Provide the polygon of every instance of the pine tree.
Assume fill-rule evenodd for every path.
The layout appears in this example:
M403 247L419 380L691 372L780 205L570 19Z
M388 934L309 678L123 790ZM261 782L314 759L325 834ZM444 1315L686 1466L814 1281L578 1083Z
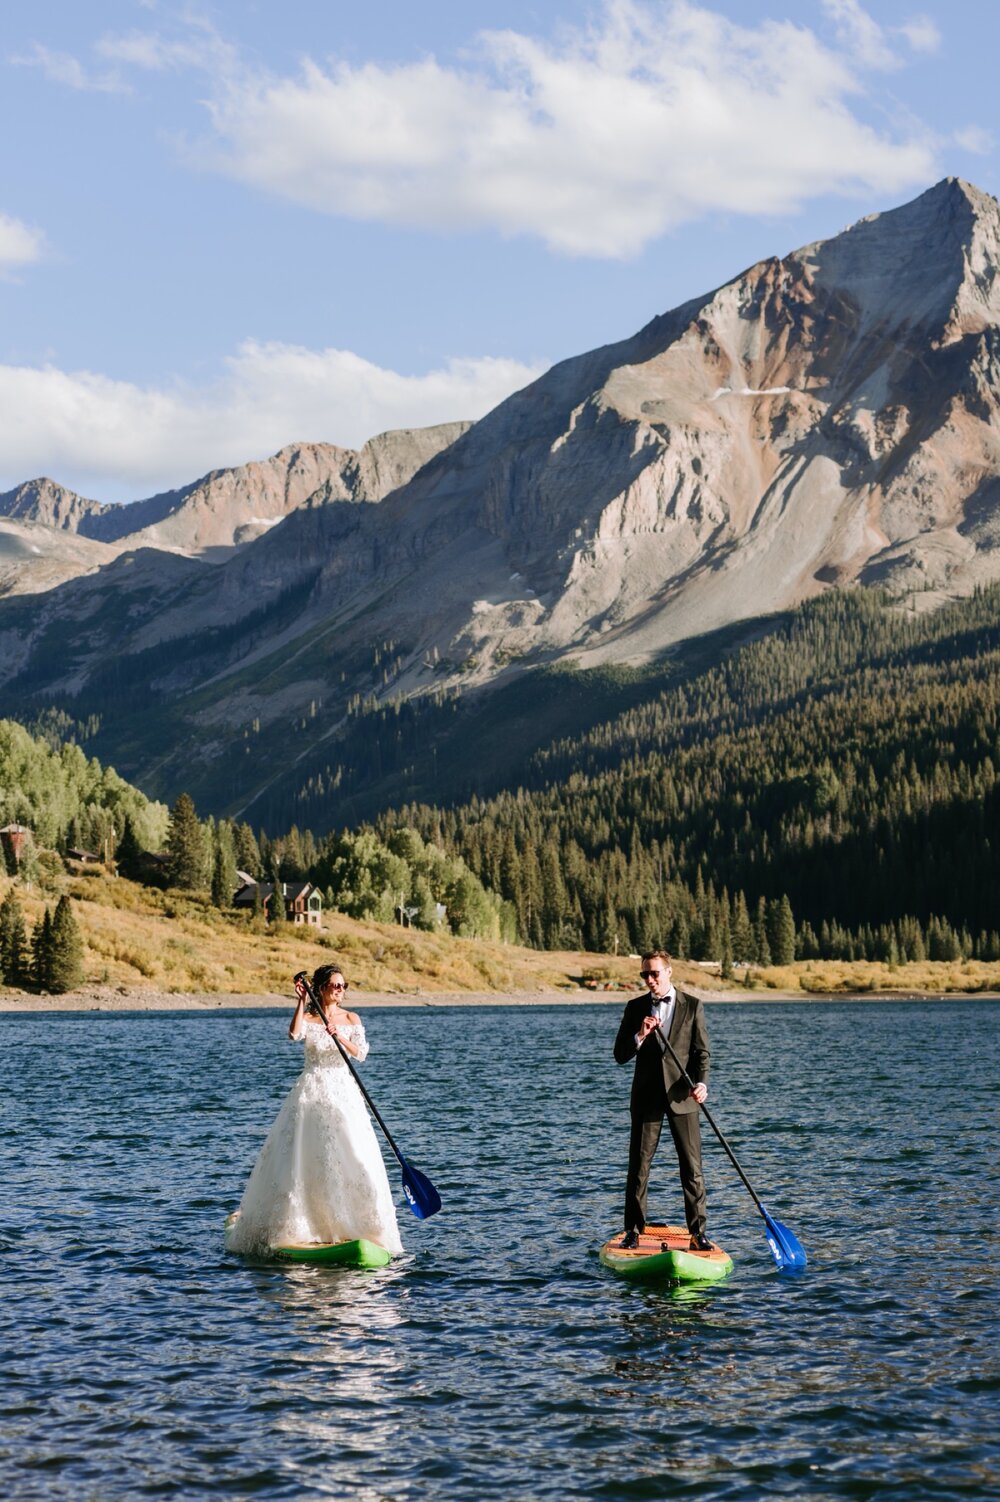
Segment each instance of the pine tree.
M556 948L560 946L563 922L568 905L568 901L563 878L559 849L554 840L548 840L542 849L540 866L541 890L540 915L545 948Z
M14 890L10 889L0 907L0 981L8 985L18 985L29 978L27 958L27 939L23 913Z
M68 897L64 895L59 898L52 921L47 988L54 993L59 994L72 990L79 985L83 977L82 957L84 944Z
M236 826L234 833L235 853L237 868L257 880L261 877L263 870L260 851L252 829L248 824L243 823Z
M755 952L753 958L759 966L767 966L771 964L771 953L768 935L767 916L767 908L765 900L762 896L758 902L753 928Z
M214 856L213 869L210 893L213 906L221 910L229 907L233 894L233 887L226 879L225 863L222 851L217 844Z
M269 866L269 879L272 885L272 894L269 905L268 916L271 924L275 926L282 924L286 921L285 903L281 873L281 865L276 846L271 851Z
M618 916L613 905L610 900L606 899L601 910L596 937L596 948L598 952L609 953L615 952L616 944L619 940L619 929Z
M745 896L741 889L736 894L733 906L733 917L731 930L733 954L736 961L745 962L753 958L753 932Z
M815 959L820 957L822 953L819 940L812 926L807 922L802 925L796 943L796 957L803 959Z
M727 921L722 927L721 942L721 956L720 973L722 978L729 979L733 974L733 956L729 925Z
M767 916L767 933L773 963L777 965L791 965L795 960L795 929L793 913L787 896L784 896L768 905Z
M181 793L171 811L166 844L168 856L168 877L172 886L197 889L203 885L205 876L204 841L194 804L188 793Z
M38 988L44 990L50 990L52 967L52 953L53 943L51 910L46 906L43 916L37 920L32 932L32 977Z
M115 854L118 867L126 875L136 871L144 851L137 835L132 817L126 813L121 836Z
M679 907L670 931L668 943L670 953L677 958L685 958L690 957L691 952L690 929L687 915L683 909Z
M221 823L216 830L215 848L211 886L211 899L214 906L220 909L227 909L231 907L237 884L235 849L230 827Z
M305 869L301 836L297 826L293 824L287 835L281 843L281 860L287 876L294 881L302 880L305 874Z

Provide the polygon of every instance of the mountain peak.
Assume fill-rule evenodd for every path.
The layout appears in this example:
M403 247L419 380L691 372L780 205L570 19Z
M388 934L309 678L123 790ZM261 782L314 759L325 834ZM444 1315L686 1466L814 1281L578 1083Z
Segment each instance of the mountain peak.
M353 704L479 687L560 659L587 665L647 661L681 641L787 608L830 587L878 583L926 610L1000 576L1000 204L969 184L951 177L906 204L861 220L830 240L760 262L715 291L663 314L631 337L563 361L471 428L382 435L356 453L294 444L274 460L217 475L169 498L131 543L223 545L251 502L257 527L282 520L215 569L146 554L139 590L128 558L48 595L33 616L0 605L0 693L51 705L88 683L105 692L109 659L134 653L136 684L148 670L150 693L180 707L169 777L188 787L197 757L251 783L269 759L247 756L246 725L263 722L280 738L300 710L303 742L315 736L329 770L337 764L336 737L353 734ZM109 634L78 629L100 590L121 600L101 611ZM160 718L147 763L165 776ZM253 668L267 659L266 686L255 686ZM108 709L127 720L133 709L114 700ZM123 725L137 745L142 727Z
M42 476L23 483L0 495L0 516L17 521L35 522L61 530L77 532L85 518L99 516L107 509L102 503L82 497L48 477Z
M903 206L862 218L833 238L807 245L786 259L806 266L817 284L844 294L865 321L890 319L896 326L926 327L936 342L950 342L957 334L978 330L1000 319L1000 292L995 269L1000 257L1000 205L995 198L957 177L948 177Z

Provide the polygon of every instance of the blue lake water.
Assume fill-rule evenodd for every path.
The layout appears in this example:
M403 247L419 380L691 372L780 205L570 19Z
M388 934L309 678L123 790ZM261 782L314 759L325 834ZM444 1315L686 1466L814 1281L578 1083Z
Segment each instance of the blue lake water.
M20 1500L225 1496L237 1498L612 1498L983 1498L1000 1496L1000 1320L996 1300L998 1004L947 1000L928 1003L742 1004L711 1006L713 1112L764 1203L808 1247L810 1268L791 1279L775 1271L755 1206L706 1126L709 1231L736 1259L732 1278L696 1294L625 1284L599 1266L596 1247L620 1225L630 1073L610 1060L617 1006L371 1009L365 1082L402 1149L441 1189L443 1213L420 1224L398 1203L407 1257L380 1272L246 1265L224 1254L220 1230L300 1060L278 1012L0 1016L0 1495ZM651 1210L677 1221L682 1210L669 1140L654 1166Z

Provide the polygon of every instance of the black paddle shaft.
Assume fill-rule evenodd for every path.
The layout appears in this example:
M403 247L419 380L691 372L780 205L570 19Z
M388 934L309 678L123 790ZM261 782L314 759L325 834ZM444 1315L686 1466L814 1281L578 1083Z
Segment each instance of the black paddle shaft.
M731 1148L708 1108L704 1103L699 1102L699 1108L705 1116L718 1139L766 1222L768 1217L764 1207L749 1181ZM667 1051L676 1065L683 1079L693 1092L695 1086L669 1041L661 1031L661 1036Z
M305 973L301 972L294 977L294 981L301 981L312 1004L318 1012L333 1039L364 1099L383 1132L392 1151L399 1162L405 1168L409 1166L401 1153L354 1067L350 1057L334 1031L331 1031L322 1002L316 995Z

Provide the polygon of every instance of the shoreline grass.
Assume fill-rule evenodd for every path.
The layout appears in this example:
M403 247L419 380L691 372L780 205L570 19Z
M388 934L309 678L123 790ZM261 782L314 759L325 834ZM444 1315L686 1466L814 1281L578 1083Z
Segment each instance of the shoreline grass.
M461 938L326 913L322 930L285 924L276 932L250 915L220 912L203 894L150 888L97 871L66 876L31 886L0 878L0 901L14 884L29 932L44 910L65 891L71 898L84 943L84 985L179 995L290 996L291 975L336 956L356 989L385 996L547 992L636 995L642 988L637 957L533 950L510 944ZM760 1000L796 997L962 994L1000 993L1000 964L973 961L927 962L897 965L812 960L783 967L740 967L724 978L718 965L677 960L674 978L707 997ZM0 997L17 995L14 988L0 987Z

